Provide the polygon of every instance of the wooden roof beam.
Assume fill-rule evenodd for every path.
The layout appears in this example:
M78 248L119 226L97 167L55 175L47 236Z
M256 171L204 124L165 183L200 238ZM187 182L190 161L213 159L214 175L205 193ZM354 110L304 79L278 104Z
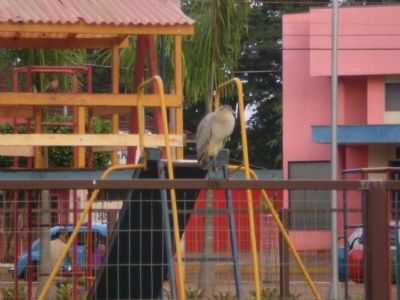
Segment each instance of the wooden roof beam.
M125 35L124 37L106 38L67 38L65 39L59 38L2 38L0 36L0 48L27 48L50 49L76 49L80 48L89 49L99 49L103 48L106 49L111 48L117 45L121 48L128 48L128 40Z
M154 35L191 35L194 31L193 25L160 26L127 26L105 25L95 25L82 23L80 24L49 24L27 23L9 23L0 23L0 32L31 33L50 33L81 34L104 34L127 35L147 35L145 34Z
M129 46L129 35L121 35L118 40L120 41L117 44L118 47L119 45L119 48L128 48Z

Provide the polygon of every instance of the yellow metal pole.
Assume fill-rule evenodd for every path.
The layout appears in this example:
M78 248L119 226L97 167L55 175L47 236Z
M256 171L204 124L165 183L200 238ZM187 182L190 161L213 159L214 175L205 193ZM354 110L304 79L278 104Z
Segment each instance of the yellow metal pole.
M120 51L119 46L114 46L112 49L112 93L115 94L119 94L120 74ZM112 116L112 131L115 135L119 133L119 114L117 113L113 113ZM114 165L118 163L117 151L114 150L111 157L112 165Z
M246 179L250 179L250 169L248 149L245 115L245 111L243 91L243 86L241 81L237 78L233 78L233 79L222 84L218 86L216 95L215 100L215 108L219 107L220 103L220 95L219 91L228 85L233 84L237 87L239 110L240 124L242 147L242 151L244 171ZM254 214L253 199L251 189L246 190L250 235L252 258L253 273L255 284L256 299L261 300L261 285L258 254L256 237L256 233L254 218Z
M284 239L287 244L301 271L315 299L322 300L322 297L319 292L314 282L308 272L302 260L292 242L281 220L280 219L279 215L274 206L268 195L264 189L261 190L263 201L264 206L270 210L276 224ZM241 166L237 166L231 165L230 164L229 169L235 172L245 169ZM259 179L254 171L250 169L250 173L253 179Z
M50 287L63 263L64 259L78 234L81 227L86 221L86 218L90 209L91 209L100 191L98 188L92 194L90 198L86 203L85 207L76 224L73 231L66 244L63 250L57 259L53 268L39 295L38 300L45 300ZM132 164L128 165L111 166L102 174L101 179L105 179L114 171L120 170L139 169L143 169L145 165L141 164Z
M144 86L154 81L157 85L160 98L163 128L164 140L166 150L168 178L170 179L174 179L174 173L172 161L172 156L170 147L168 123L166 102L164 92L164 87L162 79L158 76L155 76L150 79L142 83L138 88L139 97L138 98L138 104L139 118L143 118L140 122L144 122L144 115L140 116L143 112L141 96L144 92ZM176 248L176 253L178 273L178 282L177 286L178 290L178 296L180 300L185 300L185 292L184 273L182 253L180 245L178 210L176 200L176 193L175 189L170 189L170 193L173 222L174 237ZM140 131L144 131L144 127L143 123L139 125L139 139L142 134Z

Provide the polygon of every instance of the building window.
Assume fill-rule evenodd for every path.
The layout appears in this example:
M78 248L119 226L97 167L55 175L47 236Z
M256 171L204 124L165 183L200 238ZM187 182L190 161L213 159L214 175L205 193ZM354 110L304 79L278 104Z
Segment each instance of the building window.
M385 88L385 110L388 111L400 111L400 83L386 83Z
M302 230L321 230L330 229L331 220L330 219L330 191L302 190L291 190L289 194L290 224L291 229ZM319 179L321 180L330 178L330 162L310 162L289 162L289 179L295 179L300 180Z

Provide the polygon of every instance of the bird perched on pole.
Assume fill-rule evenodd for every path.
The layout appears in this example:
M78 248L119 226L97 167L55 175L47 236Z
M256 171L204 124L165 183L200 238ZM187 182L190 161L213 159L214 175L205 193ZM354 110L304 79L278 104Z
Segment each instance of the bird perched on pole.
M213 112L208 113L200 122L197 128L196 135L196 144L197 158L202 168L207 169L211 168L215 170L216 164L216 158L219 152L224 146L227 140L233 132L235 124L235 120L231 106L227 105L222 105Z

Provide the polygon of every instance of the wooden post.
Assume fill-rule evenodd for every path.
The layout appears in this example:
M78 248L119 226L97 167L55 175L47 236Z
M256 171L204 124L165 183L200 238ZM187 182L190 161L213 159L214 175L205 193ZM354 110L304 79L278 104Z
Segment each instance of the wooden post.
M18 92L18 86L19 88L18 79L18 75L19 75L17 71L15 70L14 69L12 74L13 86L13 92Z
M119 46L114 46L112 49L112 93L115 94L119 94L120 74L120 51ZM115 135L119 133L119 114L117 113L113 113L112 116L112 131ZM118 160L117 151L113 151L112 154L112 165L118 164Z
M180 105L176 110L176 118L175 123L176 133L179 135L183 135L184 128L183 127L183 94L182 71L182 36L176 36L175 39L175 94L179 97ZM182 146L177 149L177 159L184 159L184 150Z
M33 90L33 82L32 73L30 68L28 68L27 73L26 92L27 92L31 93ZM32 133L32 129L31 118L30 118L28 119L27 120L27 131L28 133ZM28 161L27 166L29 168L33 168L33 163L34 157L30 156L32 157L28 157ZM14 91L17 92L18 90L18 73L14 72L17 74L15 79L16 81L15 85L14 86Z
M80 134L84 134L85 132L86 111L86 108L84 107L79 107L78 110L78 133ZM85 147L79 147L78 150L78 168L85 168L86 162L86 151Z
M86 118L86 108L84 107L79 107L74 109L75 110L74 115L76 127L75 128L75 133L82 134L84 134L86 129L85 130ZM85 168L86 162L86 155L85 151L86 151L85 147L78 147L76 152L75 150L74 153L74 160L75 168ZM77 75L75 72L72 76L72 93L77 93L78 91L78 80Z
M44 166L44 161L43 157L42 148L38 146L37 145L34 149L34 164L35 168L43 168ZM36 107L34 112L35 120L35 133L42 133L42 111L40 107Z
M87 92L92 94L93 90L93 70L92 66L89 66L87 72ZM89 133L93 133L93 108L87 108L88 118L87 126L87 130ZM88 147L90 148L87 148L87 167L91 169L93 168L93 151L92 147Z
M365 281L364 285L365 291L365 299L368 300L391 300L391 264L390 241L390 228L389 223L391 214L390 209L391 202L389 201L382 182L373 182L369 184L368 197L363 207L364 239L364 253L365 269L364 267Z

